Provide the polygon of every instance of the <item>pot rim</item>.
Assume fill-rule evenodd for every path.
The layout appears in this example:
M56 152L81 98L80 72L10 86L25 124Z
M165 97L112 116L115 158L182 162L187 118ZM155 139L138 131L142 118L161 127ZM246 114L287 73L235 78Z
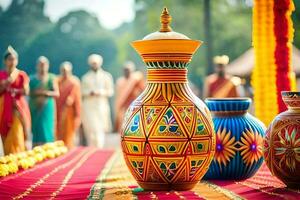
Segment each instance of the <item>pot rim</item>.
M284 96L291 95L295 95L300 97L300 91L281 91L281 95Z
M236 101L234 102L249 101L250 103L251 99L252 98L244 97L238 97L236 98L231 97L227 98L206 98L205 101ZM300 95L300 92L299 93Z

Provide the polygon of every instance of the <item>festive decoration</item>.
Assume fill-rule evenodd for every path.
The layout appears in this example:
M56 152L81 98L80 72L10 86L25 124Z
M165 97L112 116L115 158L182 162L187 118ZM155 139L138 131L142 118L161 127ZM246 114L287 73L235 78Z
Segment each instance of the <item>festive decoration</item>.
M102 170L107 161L111 158L114 150L103 150L92 147L76 147L71 149L65 154L53 159L48 159L32 168L25 170L20 170L15 174L0 178L0 194L1 200L4 199L86 199L98 175Z
M254 93L255 113L258 118L262 120L265 124L269 124L278 112L286 109L281 100L280 93L282 90L295 90L295 77L293 74L291 64L291 50L292 46L291 42L293 37L293 30L292 23L290 16L293 9L293 4L292 0L279 0L275 2L274 0L255 0L253 10L253 42L255 57L255 65L252 76L252 85L254 89Z
M293 25L291 17L291 14L294 9L293 0L277 0L273 7L274 15L274 31L276 44L274 53L276 68L276 76L277 96L277 100L279 112L282 112L286 110L286 107L283 102L281 96L281 91L288 91L293 90L294 92L296 88L295 81L295 76L292 70L291 62L293 33L294 33Z
M104 169L102 170L93 186L87 199L92 200L104 199L129 200L134 200L157 199L161 200L186 199L198 200L209 199L230 199L234 200L247 199L263 200L268 199L300 199L300 192L286 187L282 182L272 175L266 165L263 164L254 176L246 180L241 181L229 180L220 180L200 181L192 190L186 191L146 191L140 188L126 167L125 161L119 156L121 156L120 152L116 152L106 164Z
M44 145L35 147L31 150L15 154L11 154L6 156L0 157L0 177L6 176L10 174L13 174L17 172L21 169L27 169L32 167L36 164L46 159L58 157L59 156L66 153L68 150L64 145L63 141L57 141L52 143L48 143Z
M148 73L147 78L148 84L146 90L131 105L127 113L123 124L121 138L122 148L127 165L140 186L148 190L168 190L172 189L183 190L187 190L196 185L205 173L213 157L215 146L215 138L210 114L205 104L192 93L187 83L187 66L190 61L192 56L201 43L200 41L191 40L184 35L171 31L169 25L171 18L167 10L165 8L161 16L162 27L160 31L148 35L142 40L133 42L133 46L142 57L148 68Z
M255 64L254 69L252 75L252 85L254 89L254 93L255 113L258 118L262 120L265 124L269 124L278 111L277 104L276 73L276 69L274 57L275 45L274 29L274 25L273 6L274 0L255 0L253 10L253 42L255 58Z
M269 127L267 131L267 135L264 141L264 154L265 160L271 172L290 187L295 187L300 188L299 181L300 183L300 115L299 111L300 107L300 92L282 92L282 96L285 103L289 108L289 110L278 115Z
M213 120L216 132L216 150L214 158L206 175L205 178L210 179L244 179L253 176L261 165L263 160L262 146L265 127L261 122L246 112L251 104L251 100L247 98L230 98L218 99L210 98L205 101L213 115Z

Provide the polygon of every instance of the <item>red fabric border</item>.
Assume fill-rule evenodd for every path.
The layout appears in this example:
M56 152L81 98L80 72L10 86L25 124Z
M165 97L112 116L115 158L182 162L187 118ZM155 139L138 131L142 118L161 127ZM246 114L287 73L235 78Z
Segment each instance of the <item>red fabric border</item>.
M91 147L79 147L56 159L47 161L36 166L28 171L21 171L14 175L0 179L0 199L3 200L9 199L25 191L29 187L55 168L73 159L84 151L88 152L96 149ZM113 150L96 150L74 173L64 189L56 196L56 199L86 199L90 191L90 189L95 182L96 179L113 153ZM57 190L61 186L62 182L68 173L86 153L84 153L70 165L47 179L44 183L37 187L27 196L23 199L41 199L50 198L51 193Z

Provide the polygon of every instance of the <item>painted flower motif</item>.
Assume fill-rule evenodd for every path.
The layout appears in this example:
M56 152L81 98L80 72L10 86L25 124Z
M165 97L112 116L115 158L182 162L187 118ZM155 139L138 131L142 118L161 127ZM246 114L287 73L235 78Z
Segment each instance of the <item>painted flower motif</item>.
M161 162L159 166L165 176L170 180L173 178L176 173L176 171L177 167L176 162L167 163Z
M158 129L160 133L168 132L176 135L180 135L180 132L178 131L179 127L176 120L172 110L170 109L168 109L166 113L163 117L163 120Z
M144 171L144 162L142 161L134 161L133 159L132 164L132 165L138 173L142 176Z
M300 137L297 138L297 129L295 128L285 128L282 132L278 134L279 140L280 141L275 144L275 155L280 157L279 165L281 168L284 163L292 172L296 169L296 161L300 162Z
M221 167L221 163L222 164L226 166L232 157L234 157L236 153L237 148L235 146L236 140L235 142L235 137L231 137L231 132L226 132L226 129L221 130L219 129L216 134L216 150L214 159L215 159Z
M241 141L239 150L241 151L241 155L245 164L248 166L253 164L253 163L258 161L262 156L263 154L262 149L263 141L263 137L256 131L251 130L253 129L246 129L243 133L242 138L241 136Z

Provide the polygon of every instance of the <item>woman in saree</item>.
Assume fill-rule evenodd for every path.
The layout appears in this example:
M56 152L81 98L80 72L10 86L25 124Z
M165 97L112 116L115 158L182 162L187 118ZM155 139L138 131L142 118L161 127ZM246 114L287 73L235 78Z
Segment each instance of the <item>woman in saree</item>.
M29 79L27 75L24 71L17 69L18 61L18 55L16 51L15 51L10 45L4 55L4 61L5 69L0 71L0 131L1 137L3 144L4 154L7 155L11 153L17 153L25 150L25 139L30 129L30 114L28 104L25 97L29 92Z
M32 120L32 132L33 136L32 140L33 146L40 145L49 142L53 142L55 139L54 133L56 125L56 120L55 97L59 96L57 81L55 75L49 73L49 62L47 58L43 56L38 58L37 65L37 74L30 76L30 100L29 102Z
M80 90L80 82L78 78L72 74L72 64L69 62L63 62L60 67L61 75L58 79L58 83L60 96L56 99L57 111L57 129L56 134L58 140L63 140L65 144L68 148L72 148L74 145L74 138L76 130L79 128L80 124L81 95Z
M121 127L124 116L126 111L130 105L132 101L134 101L138 96L144 90L145 86L144 78L142 73L138 71L135 71L135 66L133 62L130 61L126 62L123 68L124 75L117 80L116 85L115 109L115 131L120 132Z

